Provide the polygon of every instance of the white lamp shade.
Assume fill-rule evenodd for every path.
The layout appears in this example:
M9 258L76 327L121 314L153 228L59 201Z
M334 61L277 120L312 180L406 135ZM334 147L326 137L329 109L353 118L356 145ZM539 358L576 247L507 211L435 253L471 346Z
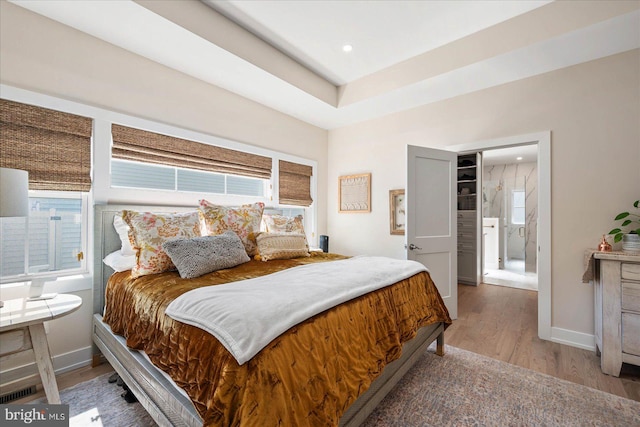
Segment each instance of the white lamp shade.
M28 191L28 172L23 170L4 168L0 168L0 217L25 217L29 214Z

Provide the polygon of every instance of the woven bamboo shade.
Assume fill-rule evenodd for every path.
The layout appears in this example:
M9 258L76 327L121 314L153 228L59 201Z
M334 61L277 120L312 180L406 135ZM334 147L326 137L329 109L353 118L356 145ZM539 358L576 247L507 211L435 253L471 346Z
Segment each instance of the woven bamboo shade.
M112 157L116 159L131 160L206 171L269 179L271 175L272 162L271 158L178 138L113 124L112 129L113 144L112 151Z
M92 120L88 118L16 102L0 99L0 167L5 167L29 171L29 188L33 190L86 191L91 190L91 144Z
M313 201L310 194L311 185L312 167L305 165L279 160L279 202L283 204L303 206L310 206Z

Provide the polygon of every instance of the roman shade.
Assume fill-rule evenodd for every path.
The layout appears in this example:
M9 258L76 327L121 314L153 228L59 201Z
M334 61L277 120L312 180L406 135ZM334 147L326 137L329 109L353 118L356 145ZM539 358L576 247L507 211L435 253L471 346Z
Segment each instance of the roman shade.
M91 145L92 119L58 111L2 99L0 99L0 167L25 170L29 172L29 189L36 190L80 191L86 192L91 189Z
M272 162L271 158L221 147L183 139L119 125L113 123L112 128L113 145L112 150L112 158L116 159L129 160L192 169L266 179L270 179Z
M312 167L310 166L279 160L279 203L282 204L304 206L310 206L313 201L311 197L311 185Z

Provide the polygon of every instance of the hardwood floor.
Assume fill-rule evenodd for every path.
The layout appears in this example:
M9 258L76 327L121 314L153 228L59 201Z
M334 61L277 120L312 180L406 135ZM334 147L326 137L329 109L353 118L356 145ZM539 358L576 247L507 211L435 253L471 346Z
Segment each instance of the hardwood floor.
M500 286L482 284L478 287L462 285L458 286L458 317L445 333L445 343L450 345L503 361L634 400L640 401L640 367L624 364L619 378L603 374L600 369L600 359L594 352L539 339L537 335L537 292Z
M110 364L105 362L95 367L87 366L70 371L56 376L58 387L61 392L64 389L85 381L92 379L106 373L114 371ZM38 384L36 393L10 402L12 404L19 404L26 403L45 396L42 386Z
M477 287L462 285L458 287L459 318L445 332L445 343L450 345L576 383L635 400L640 402L640 367L624 364L620 378L604 375L600 369L600 358L593 352L547 341L540 340L537 336L537 292L492 285L482 284ZM113 370L107 362L95 368L86 367L57 376L58 384L61 390ZM45 395L40 389L38 394L11 403L23 403Z

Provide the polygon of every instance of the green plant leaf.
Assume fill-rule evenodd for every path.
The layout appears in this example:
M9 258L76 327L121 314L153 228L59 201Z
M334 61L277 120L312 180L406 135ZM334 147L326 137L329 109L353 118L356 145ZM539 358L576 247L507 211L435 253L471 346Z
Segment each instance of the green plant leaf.
M618 214L615 218L615 220L620 220L625 218L629 216L629 212L625 212Z
M636 200L633 204L634 207L638 208L640 203L640 200Z
M614 238L614 242L616 243L621 241L623 236L623 233L620 233L616 234Z
M639 235L640 235L640 228L637 229L631 232Z
M619 228L614 228L616 229L613 229L607 234L614 235L618 233L620 233L623 231Z
M623 227L628 225L632 223L632 222L633 221L628 219L624 221L621 225Z

